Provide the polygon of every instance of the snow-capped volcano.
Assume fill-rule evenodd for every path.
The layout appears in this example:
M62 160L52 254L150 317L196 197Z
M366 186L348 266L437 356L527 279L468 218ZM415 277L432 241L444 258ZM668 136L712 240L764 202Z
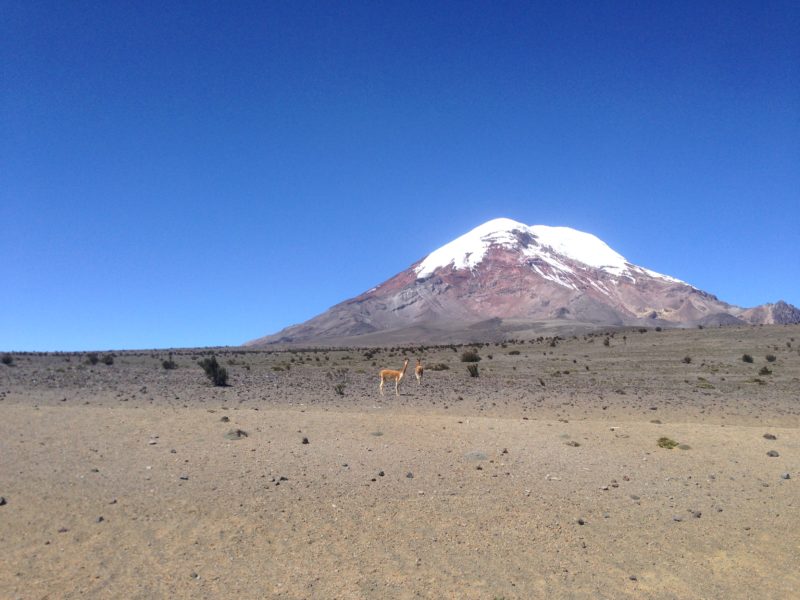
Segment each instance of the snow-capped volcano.
M572 270L557 257L564 257L617 276L633 277L638 273L674 282L679 280L633 265L594 235L566 227L554 227L543 225L529 226L507 218L498 218L485 223L429 254L415 269L418 277L423 278L433 274L437 269L450 266L455 269L473 268L481 262L492 247L518 248L523 256L530 259L539 258L563 273L571 274Z
M800 322L800 310L781 302L749 309L732 306L676 278L632 264L596 236L567 227L531 226L506 218L490 220L436 250L394 277L302 324L291 326L276 334L255 340L250 345L324 343L330 344L433 343L497 339L537 334L544 328L642 325L681 326L747 323Z

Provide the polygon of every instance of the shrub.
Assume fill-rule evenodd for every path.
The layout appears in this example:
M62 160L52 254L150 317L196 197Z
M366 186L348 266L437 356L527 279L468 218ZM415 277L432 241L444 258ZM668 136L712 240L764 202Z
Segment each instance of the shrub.
M106 354L101 358L101 362L109 366L114 364L114 356L110 354Z
M89 364L96 365L99 361L99 357L97 353L92 352L92 353L87 354L87 361Z
M610 339L607 337L606 337L603 342L603 345L607 347L610 346Z
M689 364L693 361L692 360L690 356L685 356L683 359L683 363L688 364Z
M512 350L507 353L510 355L519 355L522 353L518 350Z
M759 375L770 375L773 373L772 372L768 367L764 366L759 370Z
M468 350L463 352L461 356L461 362L480 362L481 358L476 351L472 350Z
M775 362L776 358L776 356L771 354L769 354L766 356L766 360L769 362Z
M199 361L199 365L203 368L208 379L216 386L227 386L228 375L227 370L219 365L215 356L210 357L212 358L206 358Z
M672 449L678 446L678 442L675 441L667 437L660 437L657 443L659 447L667 449Z
M339 383L334 386L334 390L337 395L344 396L345 383Z
M744 354L742 357L743 362L749 363L753 363L753 358L752 356L748 354Z
M479 377L478 365L476 364L471 364L467 366L467 368L471 377Z
M170 353L168 359L162 361L162 367L166 370L171 370L176 369L178 365L177 364L173 359L172 357L172 353Z
M12 355L8 353L5 353L0 360L4 365L10 365L13 363L14 359Z
M447 364L443 363L439 363L437 364L429 365L428 370L434 371L438 371L449 370L449 366Z

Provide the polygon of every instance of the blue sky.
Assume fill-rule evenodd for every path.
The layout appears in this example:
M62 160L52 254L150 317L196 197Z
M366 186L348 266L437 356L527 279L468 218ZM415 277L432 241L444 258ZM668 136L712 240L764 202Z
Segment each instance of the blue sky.
M796 2L395 2L107 2L1 1L0 40L0 255L2 259L0 350L70 350L235 345L311 317L393 275L424 255L486 220L502 216L532 224L565 225L593 233L636 264L681 278L734 304L748 306L781 299L800 306L800 5Z

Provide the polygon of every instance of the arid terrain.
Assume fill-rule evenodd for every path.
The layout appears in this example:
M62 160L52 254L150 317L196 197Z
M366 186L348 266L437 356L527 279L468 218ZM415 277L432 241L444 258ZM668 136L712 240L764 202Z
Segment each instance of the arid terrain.
M800 598L800 325L664 330L636 329L552 339L446 347L297 350L205 349L172 351L175 369L164 369L168 351L99 353L96 365L88 353L11 354L0 370L0 598L486 598ZM405 356L412 360L397 397L391 384L383 398L378 394L378 369L401 367ZM213 387L196 361L214 354L229 374L229 386ZM427 366L420 386L412 374L416 357ZM482 360L462 363L462 353L474 350ZM479 377L470 377L470 364L477 364Z

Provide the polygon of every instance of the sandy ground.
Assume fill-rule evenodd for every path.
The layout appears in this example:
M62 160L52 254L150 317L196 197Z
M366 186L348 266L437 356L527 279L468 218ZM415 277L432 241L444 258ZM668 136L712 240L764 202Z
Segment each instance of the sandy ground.
M194 361L211 351L175 351L176 370L161 368L167 352L116 352L113 365L89 365L84 354L15 355L11 366L0 365L0 517L0 598L792 598L800 596L800 353L800 326L661 332L617 332L605 346L603 336L478 347L480 377L469 377L459 348L408 349L406 355L450 368L427 372L420 387L409 372L399 395L378 396L376 370L402 365L403 349L302 352L216 352L231 374L229 387L211 387ZM661 436L682 444L671 450L658 447ZM231 440L225 435L238 428L248 435Z

